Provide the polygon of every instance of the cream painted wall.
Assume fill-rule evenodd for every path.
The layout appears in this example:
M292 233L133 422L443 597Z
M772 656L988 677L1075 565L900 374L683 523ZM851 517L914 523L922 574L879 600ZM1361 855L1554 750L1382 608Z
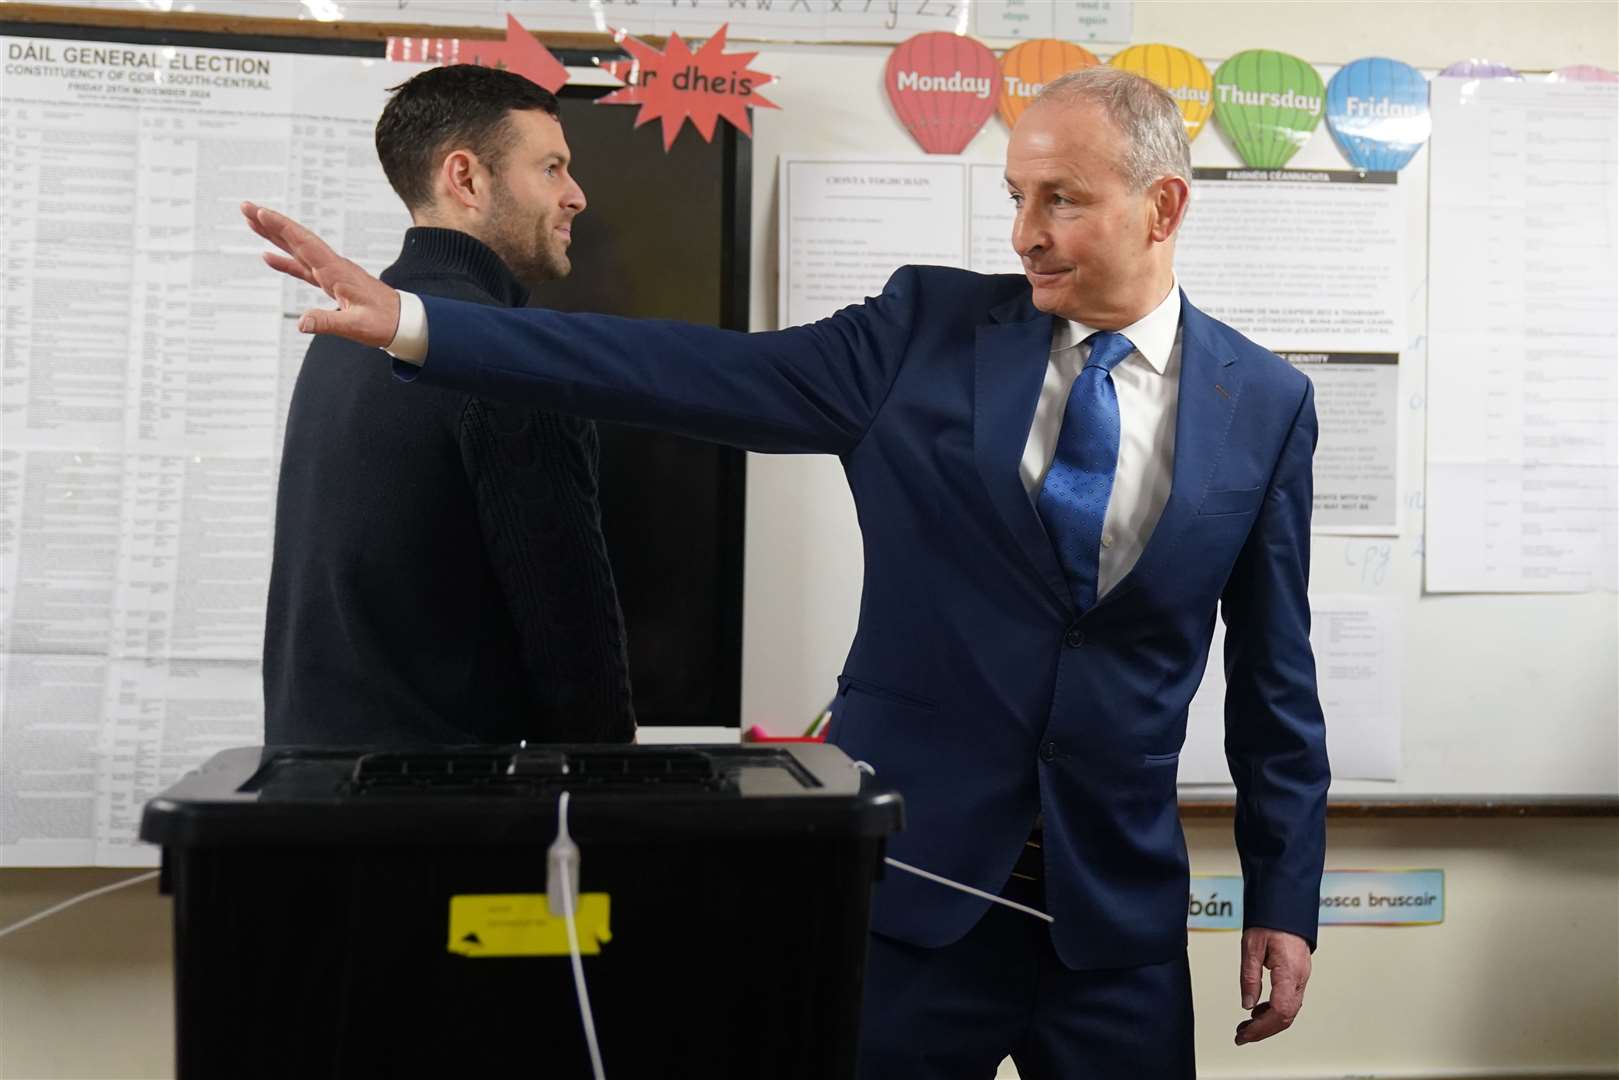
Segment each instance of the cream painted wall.
M1446 874L1446 922L1439 927L1323 927L1304 1011L1292 1030L1266 1043L1236 1048L1230 1037L1242 1014L1237 992L1237 934L1195 933L1191 942L1200 1075L1207 1078L1526 1074L1570 1075L1589 1069L1619 1076L1619 822L1399 821L1336 824L1329 828L1328 868L1443 868ZM1194 873L1238 873L1228 824L1205 823L1187 831Z
M1330 831L1329 866L1438 867L1447 870L1450 916L1441 928L1325 930L1305 1013L1298 1026L1280 1040L1239 1050L1228 1044L1236 1020L1234 935L1198 935L1192 944L1202 1066L1205 1077L1619 1076L1619 821L1336 823ZM0 1080L173 1076L169 902L149 883L94 900L0 941ZM1421 67L1438 67L1464 56L1486 56L1530 70L1583 62L1619 68L1619 3L1163 3L1138 0L1133 40L1180 43L1212 59L1255 45L1283 49L1324 64L1384 52ZM828 696L854 626L861 564L852 509L835 461L754 457L749 480L744 702L746 720L802 725ZM886 114L878 86L885 49L792 47L764 49L756 66L784 77L770 92L784 110L758 114L755 143L753 326L775 325L775 161L782 153L910 154L913 144ZM128 873L90 870L0 871L0 926ZM1188 832L1194 870L1227 873L1236 867L1227 825L1199 824ZM1004 149L1005 135L992 120L967 153L993 161Z

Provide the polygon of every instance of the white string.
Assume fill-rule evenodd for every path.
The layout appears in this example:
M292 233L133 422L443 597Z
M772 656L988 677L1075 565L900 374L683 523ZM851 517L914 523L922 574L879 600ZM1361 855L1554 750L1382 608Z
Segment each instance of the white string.
M891 857L885 857L885 863L898 869L977 897L991 901L1054 924L1054 917L1048 914L1032 908L904 863Z
M572 877L566 877L561 890L566 928L579 1007L595 1080L606 1080L585 980L573 906ZM570 793L564 790L559 801L559 839L568 836L567 817Z
M1054 924L1055 920L1053 916L1033 908L919 868L890 857L885 857L885 863L895 868L979 898L985 899ZM853 760L850 765L858 772L875 777L876 769L864 760Z
M0 939L79 903L107 893L159 877L160 871L151 871L111 884L94 889L61 902L33 915L0 929Z

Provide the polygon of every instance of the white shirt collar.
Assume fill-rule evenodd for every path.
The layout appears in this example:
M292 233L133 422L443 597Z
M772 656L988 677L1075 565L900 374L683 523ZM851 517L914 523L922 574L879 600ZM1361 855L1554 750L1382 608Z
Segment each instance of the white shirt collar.
M1178 279L1172 278L1171 288L1161 302L1150 312L1134 323L1117 331L1127 337L1153 370L1162 375L1166 371L1179 327L1181 311L1181 295L1178 285ZM1098 330L1074 320L1066 320L1066 327L1059 330L1052 349L1064 348L1080 344Z

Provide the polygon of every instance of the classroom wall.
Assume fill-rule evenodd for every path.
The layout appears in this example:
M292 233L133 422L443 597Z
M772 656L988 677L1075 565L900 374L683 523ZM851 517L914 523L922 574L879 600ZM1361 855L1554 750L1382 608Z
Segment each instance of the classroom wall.
M1259 1047L1234 1048L1229 1034L1236 1021L1236 935L1197 935L1192 942L1200 1060L1205 1077L1328 1077L1619 1076L1619 820L1413 821L1331 824L1328 866L1442 868L1447 872L1448 921L1437 928L1324 930L1305 1011L1292 1033ZM173 1076L169 903L147 883L91 901L0 942L0 1079ZM1619 6L1612 3L1139 3L1133 40L1179 43L1213 59L1256 45L1280 49L1326 64L1381 52L1429 69L1466 56L1486 56L1532 70L1585 62L1619 69ZM854 626L861 565L852 510L835 461L756 457L750 461L744 683L745 720L802 725L828 696ZM910 154L914 144L886 114L879 85L885 48L779 47L762 50L755 66L784 78L769 94L785 108L756 117L752 325L775 326L775 162L780 153ZM127 878L129 872L94 870L0 870L0 926L95 886ZM1195 872L1235 872L1228 822L1197 822L1187 832ZM1003 131L993 119L968 151L992 159L1005 148Z

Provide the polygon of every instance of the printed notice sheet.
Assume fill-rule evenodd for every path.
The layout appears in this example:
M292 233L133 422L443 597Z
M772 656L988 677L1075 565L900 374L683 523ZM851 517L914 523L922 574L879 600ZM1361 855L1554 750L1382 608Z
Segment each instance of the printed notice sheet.
M1619 551L1619 441L1616 420L1619 378L1619 87L1615 84L1439 79L1432 83L1430 331L1425 587L1432 592L1568 592L1614 588Z
M3 38L6 65L0 79L0 176L5 186L0 408L0 865L151 865L157 853L134 839L143 802L219 748L262 742L260 662L276 480L286 405L307 341L291 329L313 290L269 275L236 207L243 198L288 208L375 271L392 261L408 218L387 186L369 147L386 88L407 76L380 61L49 39Z
M1329 758L1334 779L1398 780L1401 738L1401 605L1395 598L1343 594L1311 597L1311 642L1316 664L1319 696L1325 718ZM1224 638L1223 623L1217 621L1205 675L1189 709L1186 740L1180 756L1178 780L1183 784L1230 784L1231 777L1224 751L1225 715Z
M1405 346L1406 215L1397 173L1291 169L1196 168L1192 201L1177 241L1176 269L1182 286L1199 308L1273 351L1399 353Z
M1399 531L1398 457L1400 426L1398 353L1283 352L1282 356L1312 380L1319 433L1312 464L1314 477L1312 528L1315 533L1392 535Z
M1406 346L1407 211L1397 173L1342 170L1197 168L1191 207L1177 240L1176 267L1180 283L1198 307L1291 361L1313 379L1320 436L1314 460L1315 486L1312 528L1317 533L1394 535L1399 531L1401 436L1400 353Z
M781 164L782 210L780 221L781 268L779 306L784 327L813 322L849 305L880 294L890 275L903 264L966 266L966 230L963 222L964 166L954 162L878 162L783 159Z

